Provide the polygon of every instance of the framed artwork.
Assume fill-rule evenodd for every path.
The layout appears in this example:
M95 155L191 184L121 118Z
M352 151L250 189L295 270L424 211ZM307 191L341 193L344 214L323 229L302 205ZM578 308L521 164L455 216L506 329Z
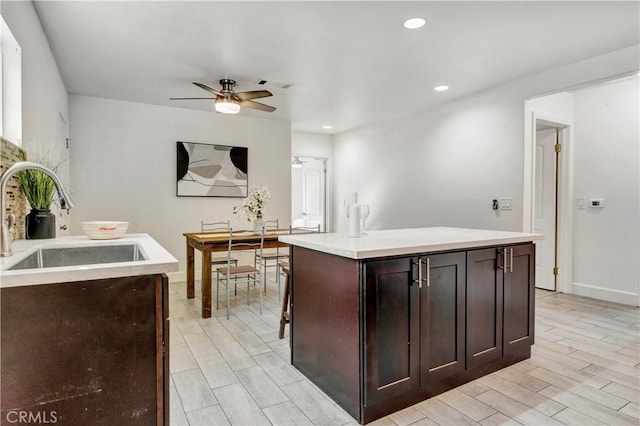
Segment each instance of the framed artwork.
M177 141L177 183L176 196L223 197L247 197L248 191L248 149L249 148Z

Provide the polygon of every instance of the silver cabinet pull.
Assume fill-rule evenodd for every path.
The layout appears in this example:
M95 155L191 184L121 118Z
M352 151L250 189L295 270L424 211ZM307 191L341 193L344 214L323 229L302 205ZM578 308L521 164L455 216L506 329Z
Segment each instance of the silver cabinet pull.
M430 259L431 258L427 257L426 262L426 271L427 275L426 280L427 287L430 287Z
M418 272L419 278L418 276L419 285L420 290L422 287L422 280L423 282L422 275L422 260L420 257L418 260L419 274Z
M503 263L501 269L503 269L503 274L506 274L508 271L508 248L504 248L503 251Z
M510 257L509 268L509 272L513 272L513 248L510 248Z

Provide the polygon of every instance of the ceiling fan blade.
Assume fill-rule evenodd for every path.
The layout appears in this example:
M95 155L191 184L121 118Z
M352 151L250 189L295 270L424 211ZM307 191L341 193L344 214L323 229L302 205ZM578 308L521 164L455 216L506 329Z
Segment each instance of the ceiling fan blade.
M249 100L244 100L246 101L241 101L240 104L242 107L246 107L264 111L268 112L272 112L276 110L276 108L271 106L267 105L257 102Z
M258 90L254 91L250 91L240 92L234 93L234 97L236 97L238 101L245 101L247 100L273 96L272 93L266 90Z
M191 82L195 85L199 87L204 90L208 91L219 96L223 95L222 94L222 93L204 84L196 82Z
M168 99L173 100L210 100L215 99L217 98L207 97L173 97Z

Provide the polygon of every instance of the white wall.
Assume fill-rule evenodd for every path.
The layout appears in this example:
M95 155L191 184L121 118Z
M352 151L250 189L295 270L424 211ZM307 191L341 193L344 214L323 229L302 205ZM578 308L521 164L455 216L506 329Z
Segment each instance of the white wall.
M68 123L68 95L60 73L33 5L30 1L1 1L2 15L22 49L22 135L21 144L28 148L36 148L40 153L50 149L62 156L61 160L62 164L58 171L59 178L65 183L70 182L67 157L68 153L64 139L60 141L59 130L60 117ZM69 220L65 213L61 216L54 206L52 210L58 214L58 225L66 224ZM65 233L57 230L58 234Z
M523 128L524 100L532 96L636 70L639 62L638 45L554 70L525 78L404 118L337 135L334 139L334 171L337 232L346 232L347 224L343 202L353 192L358 192L360 201L371 205L371 215L367 222L368 229L394 228L420 226L456 226L521 231L523 211ZM491 200L500 197L513 197L513 210L495 213L491 208Z
M292 147L291 152L291 156L300 156L324 158L332 158L333 154L333 149L331 135L325 134L320 134L304 132L293 132L291 138Z
M87 220L124 220L130 222L129 233L147 232L181 261L181 270L185 270L185 249L184 232L198 232L202 219L231 220L245 229L250 225L245 220L231 214L234 205L242 204L243 198L176 197L176 141L184 141L249 147L249 187L267 185L273 196L266 209L266 217L288 218L290 213L290 179L291 131L289 122L236 116L224 116L209 112L157 106L82 96L70 96L71 136L73 140L70 159L72 168L73 196L76 204L72 224L72 234L81 233L80 222Z
M575 209L574 214L574 275L573 291L578 294L630 304L639 304L640 274L638 268L640 261L640 118L639 99L640 89L638 76L628 79L575 92L575 117L574 192L576 198L604 198L604 208Z

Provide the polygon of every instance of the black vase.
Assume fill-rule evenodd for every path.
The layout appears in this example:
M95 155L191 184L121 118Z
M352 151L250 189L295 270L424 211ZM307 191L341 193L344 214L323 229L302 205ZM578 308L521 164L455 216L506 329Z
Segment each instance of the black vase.
M32 209L29 214L26 215L25 226L26 224L25 231L26 239L42 239L55 238L56 234L55 224L56 226L55 215L48 209Z

